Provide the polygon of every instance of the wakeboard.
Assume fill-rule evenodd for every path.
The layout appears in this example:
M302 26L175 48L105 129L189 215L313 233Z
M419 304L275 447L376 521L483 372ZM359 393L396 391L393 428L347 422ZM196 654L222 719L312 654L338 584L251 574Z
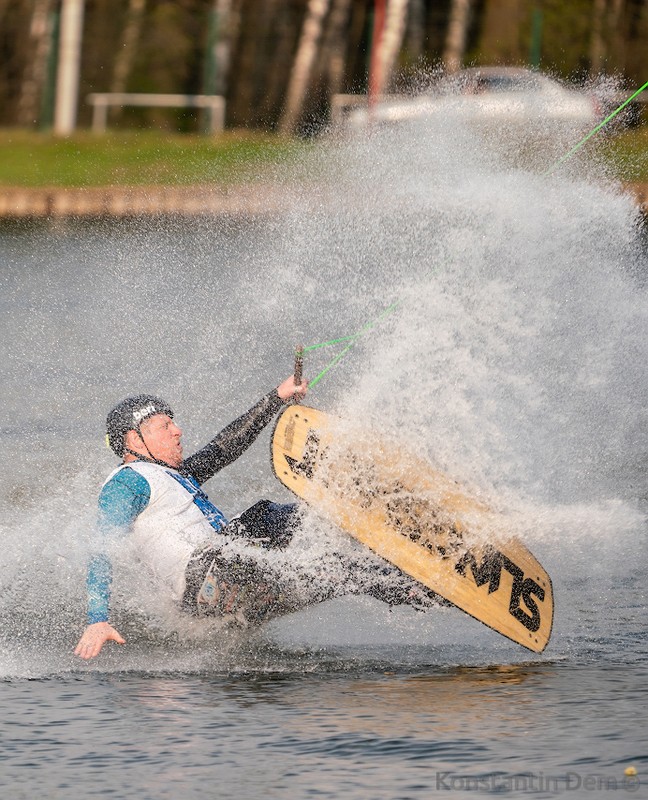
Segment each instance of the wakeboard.
M359 432L350 424L318 410L299 405L288 406L277 420L272 439L272 463L277 478L310 506L400 570L473 617L508 638L534 652L543 652L550 638L553 619L553 596L551 580L543 567L515 535L507 519L464 491L457 483L433 468L428 462L366 432Z

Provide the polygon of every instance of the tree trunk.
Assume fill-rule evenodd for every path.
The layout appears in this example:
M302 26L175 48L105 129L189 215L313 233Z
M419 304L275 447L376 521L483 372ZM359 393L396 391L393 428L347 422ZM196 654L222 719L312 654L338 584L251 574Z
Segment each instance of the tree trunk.
M526 48L523 48L520 34L523 21L528 11L528 4L523 0L486 0L484 7L482 31L479 44L480 56L482 63L487 64L507 63L511 65L522 63L526 61Z
M68 135L73 132L76 126L82 37L83 31L84 0L63 0L61 12L61 26L54 123L54 132L58 135Z
M213 0L209 12L208 33L203 66L203 83L202 90L205 95L225 96L227 85L230 61L232 22L232 0ZM213 121L211 111L204 109L201 113L201 123L203 132L210 132Z
M625 52L623 32L623 26L624 8L625 4L624 0L612 0L612 6L610 12L611 52L613 63L613 67L618 71L623 72L625 65Z
M346 50L346 81L357 91L356 87L364 86L367 78L367 56L362 44L368 23L366 7L352 1L350 19L346 36L348 43Z
M332 7L328 18L327 25L320 51L320 58L316 73L326 76L327 90L329 97L340 92L344 81L345 59L348 44L347 39L348 26L351 8L352 0L332 0Z
M418 59L423 55L425 32L425 5L424 0L410 0L408 18L405 37L406 47L410 57L413 61Z
M390 88L395 64L402 45L406 25L408 6L408 0L388 0L385 21L385 25L380 48L380 59L381 63L380 74L382 81L379 94Z
M234 43L231 67L231 77L227 92L228 102L227 120L236 126L246 127L251 125L256 109L256 85L259 45L258 16L256 3L251 0L236 0L232 9L232 21L231 36Z
M146 0L129 0L129 4L126 21L122 37L121 46L116 55L110 91L114 93L125 92L136 54L137 45L139 41L146 4Z
M213 90L214 94L224 95L226 91L229 69L232 43L231 38L231 22L232 0L213 0L213 7L212 11L215 19L216 31L215 39L212 44L213 48L212 57L215 70L215 78L212 86L206 87L206 91Z
M605 55L605 46L603 37L604 19L607 8L607 0L593 0L592 19L590 42L590 75L594 76L598 75L602 72Z
M387 0L374 0L374 14L371 38L371 45L368 88L368 101L370 113L374 106L381 92L384 81L381 73L382 65L382 43L385 25L386 11L386 4Z
M374 32L372 45L371 64L369 87L369 104L371 108L376 101L390 84L392 73L396 59L401 47L406 24L408 0L376 0Z
M284 0L269 0L272 7L271 16L272 24L267 38L271 41L273 46L266 55L266 61L263 65L264 88L262 101L259 106L261 111L263 120L276 125L287 84L290 77L290 71L298 37L298 27L295 23L295 13Z
M454 73L461 69L466 46L468 26L469 26L472 0L453 0L451 8L446 40L442 60L447 72Z
M279 124L280 133L287 134L293 133L300 119L313 65L321 35L324 18L329 8L330 0L309 0L298 48L293 64L291 75L288 87L285 108Z
M46 77L48 56L51 44L50 15L51 0L35 0L33 7L31 20L29 50L31 55L24 71L21 85L17 111L17 123L22 126L30 126L37 123L39 114L39 106Z
M10 1L12 0L0 0L0 23L2 23L8 6Z
M231 79L228 88L228 119L237 126L250 127L272 127L276 122L279 102L278 97L282 97L287 83L294 43L294 39L285 39L287 27L289 34L295 31L297 26L286 24L286 17L291 18L294 12L283 0L266 0L260 5L257 0L247 0L241 6L240 13L234 12L233 19L238 16L237 26L239 34L236 46L232 52L232 62L230 68Z

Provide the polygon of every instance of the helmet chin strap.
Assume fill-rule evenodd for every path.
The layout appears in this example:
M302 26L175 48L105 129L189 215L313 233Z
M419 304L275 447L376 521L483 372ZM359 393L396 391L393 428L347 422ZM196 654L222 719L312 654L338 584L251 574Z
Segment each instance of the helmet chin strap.
M148 454L148 457L142 454L132 450L128 447L124 447L124 451L132 455L138 459L150 463L155 463L155 464L173 469L177 469L176 467L164 461L154 457L145 441L140 429L136 428L135 430Z

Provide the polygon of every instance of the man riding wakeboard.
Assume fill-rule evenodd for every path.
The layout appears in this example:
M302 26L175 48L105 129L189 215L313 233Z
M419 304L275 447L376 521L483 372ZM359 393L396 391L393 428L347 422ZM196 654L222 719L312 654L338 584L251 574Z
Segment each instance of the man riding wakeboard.
M228 612L236 607L236 594L241 585L245 585L247 624L304 606L303 600L296 604L278 588L268 585L267 576L255 566L254 555L261 549L282 549L289 544L298 521L298 506L261 500L229 522L200 486L244 453L287 401L304 398L308 384L292 375L190 457L184 458L180 431L171 408L163 399L150 395L129 396L112 409L107 418L107 443L123 462L105 481L99 496L98 531L104 544L89 562L87 577L88 601L87 626L76 647L75 654L87 660L98 655L107 641L125 644L124 638L109 622L113 564L108 553L110 544L128 536L139 558L165 585L181 610L196 615ZM435 596L418 588L393 567L346 560L345 567L356 575L371 573L367 580L336 581L327 588L311 585L311 603L350 593L367 593L392 604L405 603L421 608L434 604ZM225 558L223 543L236 539L247 553ZM343 558L332 552L332 560L342 564Z

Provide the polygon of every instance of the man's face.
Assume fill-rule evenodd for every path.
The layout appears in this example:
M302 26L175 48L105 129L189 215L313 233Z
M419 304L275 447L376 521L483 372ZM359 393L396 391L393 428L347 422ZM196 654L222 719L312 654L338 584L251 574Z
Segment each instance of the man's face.
M145 444L153 458L164 462L175 467L179 466L183 459L183 451L181 441L182 431L167 414L157 414L143 421L140 426L140 431ZM133 435L141 448L142 442L135 431L131 431L128 435ZM139 450L147 455L143 449Z

